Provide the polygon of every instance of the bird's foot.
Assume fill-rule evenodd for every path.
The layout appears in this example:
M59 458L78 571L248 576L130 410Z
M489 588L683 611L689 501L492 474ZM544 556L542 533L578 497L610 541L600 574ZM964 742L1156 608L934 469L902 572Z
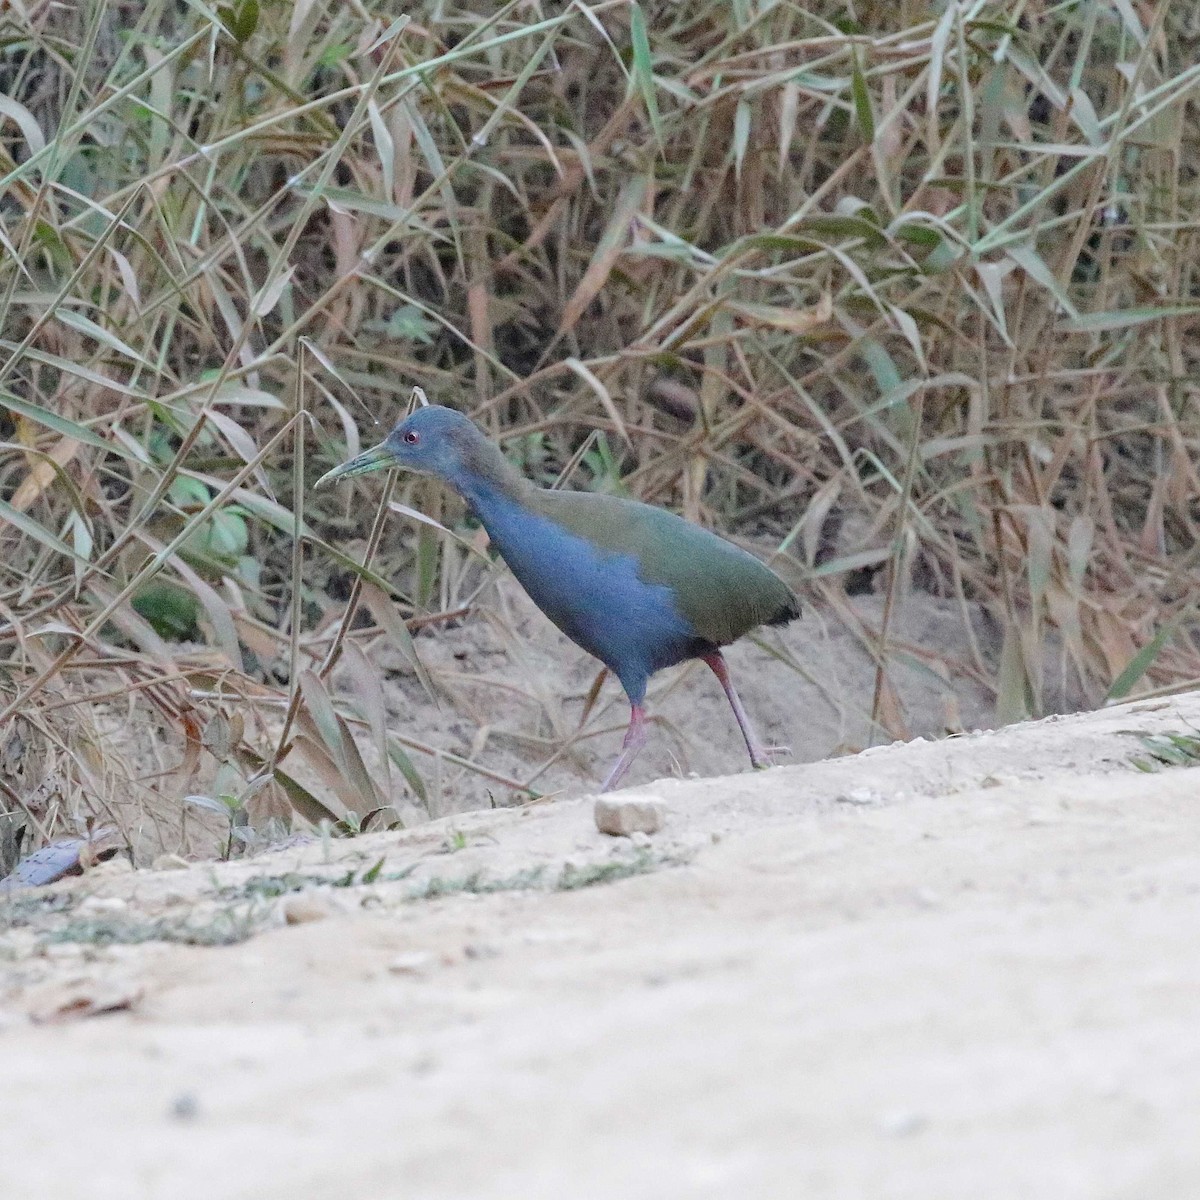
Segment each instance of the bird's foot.
M779 755L790 757L793 753L790 747L779 745L756 747L751 755L752 767L757 770L763 770L777 765L773 756Z

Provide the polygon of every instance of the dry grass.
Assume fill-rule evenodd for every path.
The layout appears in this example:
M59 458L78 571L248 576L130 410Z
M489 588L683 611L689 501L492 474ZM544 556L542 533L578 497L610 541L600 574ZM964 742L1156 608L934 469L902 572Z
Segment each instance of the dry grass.
M436 621L474 599L479 569L458 541L415 523L406 550L360 569L368 539L360 514L381 505L380 477L306 501L303 483L388 427L415 385L476 415L530 471L552 479L596 432L573 477L577 486L624 484L638 495L780 548L776 562L835 606L849 589L885 591L874 717L894 728L888 615L910 590L956 596L1004 630L1000 658L953 665L993 679L1002 718L1039 713L1052 673L1089 701L1200 680L1192 567L1197 543L1196 391L1188 340L1200 322L1197 152L1200 21L1181 0L1045 3L700 0L463 6L422 2L389 28L357 2L235 3L214 23L202 5L111 0L61 6L33 0L0 12L0 406L0 655L0 750L6 807L25 810L43 838L89 811L130 831L151 818L178 829L182 796L201 787L237 816L327 818L354 828L391 817L390 763L419 797L429 774L422 745L387 728L377 676L362 648L383 637L412 653L399 612ZM403 480L398 500L456 525L460 515L438 491ZM340 650L352 657L363 687L335 701L322 678Z

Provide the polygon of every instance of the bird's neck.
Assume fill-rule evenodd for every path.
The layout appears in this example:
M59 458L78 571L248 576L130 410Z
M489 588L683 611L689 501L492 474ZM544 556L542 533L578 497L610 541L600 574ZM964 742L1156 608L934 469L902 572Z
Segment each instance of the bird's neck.
M535 486L509 463L497 446L483 437L471 449L456 477L448 480L487 526L489 514L515 504L524 507Z

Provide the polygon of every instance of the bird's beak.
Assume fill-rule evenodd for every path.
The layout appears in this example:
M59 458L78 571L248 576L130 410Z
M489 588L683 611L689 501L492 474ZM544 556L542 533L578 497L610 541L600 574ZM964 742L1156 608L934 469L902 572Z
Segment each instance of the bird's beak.
M395 465L395 460L391 450L384 442L360 454L354 458L330 470L316 481L313 488L321 488L338 480L366 473Z

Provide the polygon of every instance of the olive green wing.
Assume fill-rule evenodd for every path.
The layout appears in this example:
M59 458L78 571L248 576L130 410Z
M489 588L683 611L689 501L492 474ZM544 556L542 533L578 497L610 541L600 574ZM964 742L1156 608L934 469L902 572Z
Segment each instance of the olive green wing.
M567 530L589 541L601 551L631 556L637 561L639 576L647 583L666 586L673 592L678 610L691 623L698 636L717 645L726 645L760 624L784 624L800 615L799 601L790 587L758 559L722 538L663 509L628 500L591 493L538 490L532 498L532 507Z

